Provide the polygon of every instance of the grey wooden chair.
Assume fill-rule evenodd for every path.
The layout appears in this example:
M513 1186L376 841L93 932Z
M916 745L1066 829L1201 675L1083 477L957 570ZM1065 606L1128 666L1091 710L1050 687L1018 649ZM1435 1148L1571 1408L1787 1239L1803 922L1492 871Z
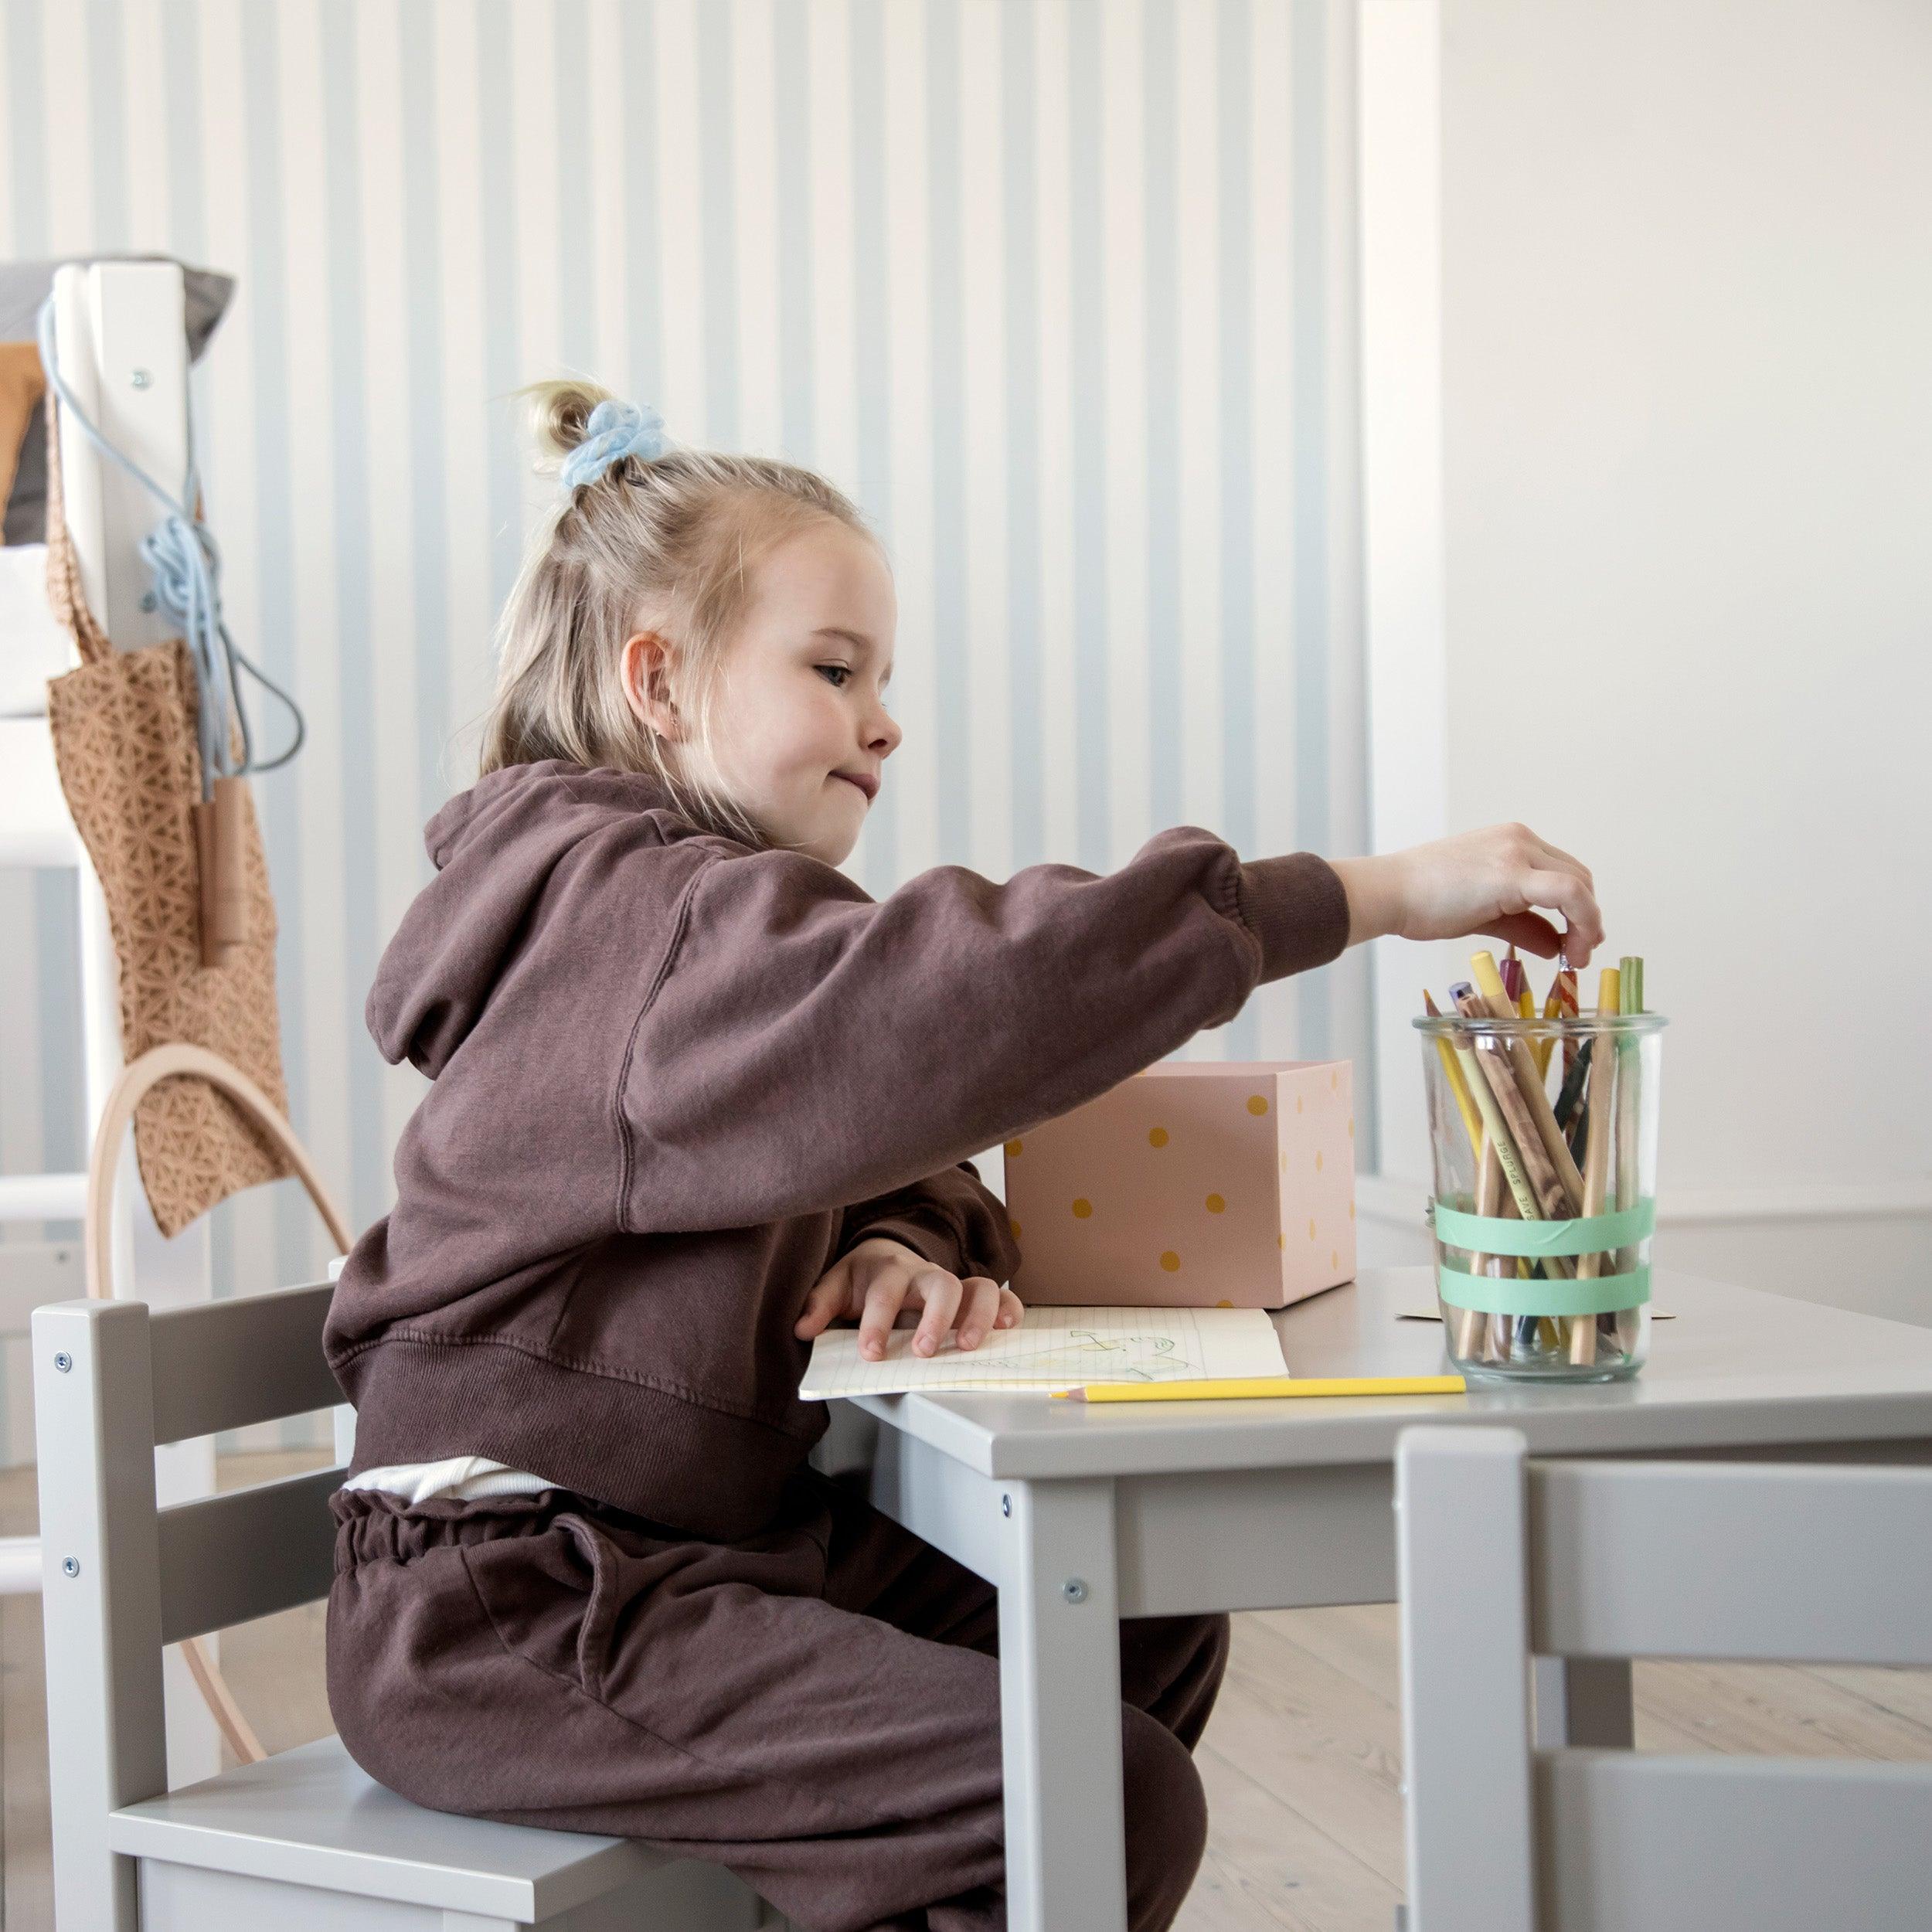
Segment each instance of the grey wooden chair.
M1563 1667L1583 1662L1602 1687L1637 1657L1932 1665L1932 1469L1788 1464L1527 1460L1524 1437L1513 1429L1434 1427L1410 1428L1397 1445L1396 1485L1411 1932L1904 1932L1932 1923L1932 1764L1655 1754L1601 1746L1629 1723L1626 1675L1621 1713L1597 1711L1597 1739L1581 1746L1531 1709L1530 1689L1562 1690Z
M330 1290L321 1284L156 1313L139 1301L84 1300L45 1305L32 1313L56 1912L59 1932L501 1932L528 1925L569 1932L744 1932L770 1920L754 1894L720 1867L669 1859L634 1841L493 1824L424 1810L373 1784L332 1736L171 1792L167 1788L162 1662L164 1645L326 1596L332 1571L333 1522L325 1505L341 1467L158 1509L153 1452L157 1445L340 1404L320 1343Z

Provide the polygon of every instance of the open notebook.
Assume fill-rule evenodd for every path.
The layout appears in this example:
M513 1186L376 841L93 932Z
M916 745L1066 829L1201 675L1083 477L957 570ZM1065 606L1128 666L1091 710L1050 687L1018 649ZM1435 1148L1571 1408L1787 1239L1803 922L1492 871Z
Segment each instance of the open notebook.
M804 1400L935 1389L1056 1390L1100 1383L1282 1376L1287 1371L1273 1323L1266 1311L1255 1309L1041 1307L1029 1307L1019 1327L990 1334L976 1350L960 1351L951 1338L930 1358L913 1354L911 1326L892 1330L886 1357L877 1362L860 1359L856 1327L835 1327L818 1336L799 1393Z

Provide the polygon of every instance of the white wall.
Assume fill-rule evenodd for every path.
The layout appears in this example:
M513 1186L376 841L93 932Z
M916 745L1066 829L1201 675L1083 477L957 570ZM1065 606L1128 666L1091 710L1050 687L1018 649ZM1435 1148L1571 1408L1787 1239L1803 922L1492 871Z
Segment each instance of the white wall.
M1932 1020L1923 976L1932 929L1924 852L1932 798L1932 9L1913 0L1443 1L1440 12L1440 464L1447 821L1458 826L1520 815L1594 868L1615 953L1643 953L1651 1005L1667 1014L1659 1260L1819 1298L1932 1320ZM1406 1183L1421 1173L1418 1110L1405 1104L1384 1119L1386 1172ZM1380 1045L1414 1080L1415 1049L1385 1013ZM1412 32L1433 8L1399 7ZM1409 216L1426 246L1432 210ZM1401 780L1379 763L1378 793Z

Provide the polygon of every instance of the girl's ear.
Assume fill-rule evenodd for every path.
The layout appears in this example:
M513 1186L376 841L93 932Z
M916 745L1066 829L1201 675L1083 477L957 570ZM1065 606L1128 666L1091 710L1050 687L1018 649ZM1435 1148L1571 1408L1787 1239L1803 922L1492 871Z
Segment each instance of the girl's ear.
M675 647L659 633L648 631L633 634L623 645L620 674L624 695L634 714L656 737L672 743L681 742L685 734L682 719L671 695L668 676Z

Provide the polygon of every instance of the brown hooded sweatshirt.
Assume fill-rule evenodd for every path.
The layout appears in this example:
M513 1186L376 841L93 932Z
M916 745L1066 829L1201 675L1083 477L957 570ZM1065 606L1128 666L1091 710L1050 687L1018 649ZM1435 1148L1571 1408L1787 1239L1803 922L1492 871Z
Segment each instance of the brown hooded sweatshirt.
M1237 1012L1257 983L1325 963L1346 944L1346 894L1332 868L1307 853L1243 865L1224 842L1191 827L1163 832L1111 876L1043 864L998 885L961 868L934 868L876 903L837 870L795 852L755 849L693 823L648 777L555 761L499 770L443 808L427 828L437 876L417 896L381 961L366 1016L381 1052L433 1079L395 1152L396 1206L358 1240L337 1284L325 1335L328 1361L359 1413L352 1476L372 1467L480 1454L699 1537L732 1541L757 1532L825 1425L825 1408L795 1395L809 1347L791 1332L810 1287L859 1240L888 1235L955 1273L1006 1279L1017 1259L1004 1212L965 1158L1084 1102Z

